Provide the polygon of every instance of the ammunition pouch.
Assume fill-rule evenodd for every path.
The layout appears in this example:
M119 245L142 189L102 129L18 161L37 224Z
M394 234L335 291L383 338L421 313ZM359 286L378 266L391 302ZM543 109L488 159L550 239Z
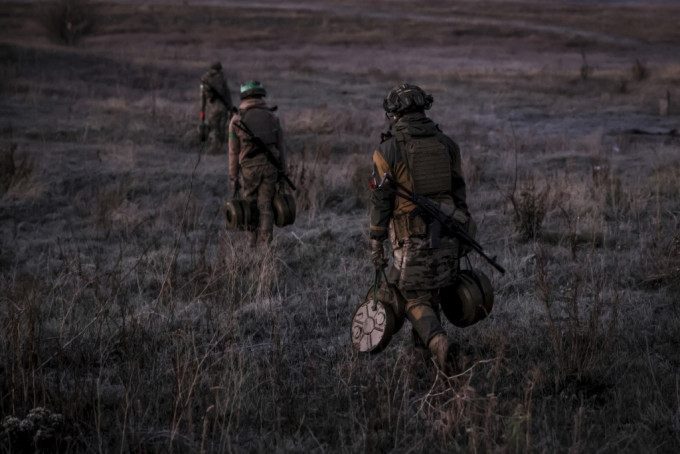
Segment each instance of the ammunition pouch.
M420 215L411 216L409 213L403 215L397 216L393 219L393 225L394 227L396 240L400 240L411 237L425 237L428 233L428 226L427 224Z

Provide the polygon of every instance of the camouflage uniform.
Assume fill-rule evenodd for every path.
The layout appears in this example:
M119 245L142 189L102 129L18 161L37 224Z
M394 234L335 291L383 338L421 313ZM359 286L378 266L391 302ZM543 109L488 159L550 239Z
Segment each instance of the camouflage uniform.
M257 206L259 213L257 229L247 232L250 246L254 246L258 240L264 243L270 242L272 238L274 219L272 204L278 179L278 172L276 168L266 157L264 153L251 154L255 149L244 132L235 126L234 122L243 121L253 133L263 141L285 167L285 158L283 138L283 132L278 119L273 113L273 109L268 107L263 99L257 98L248 98L243 100L239 107L238 112L231 120L229 128L229 172L232 183L236 185L236 192L240 186L238 180L240 171L243 181L243 196L245 200Z
M233 109L233 105L229 88L220 63L216 62L211 65L211 69L201 77L201 113L207 117L207 122L210 132L210 147L209 152L212 154L220 154L224 152L224 147L226 139L226 130Z
M407 317L412 324L416 345L427 346L440 357L449 353L434 350L448 349L452 342L445 341L445 331L441 325L438 310L438 290L455 282L459 256L459 241L442 230L440 235L419 215L410 215L415 207L413 203L397 196L386 188L375 188L371 194L371 218L370 235L373 244L378 243L381 250L383 241L389 237L393 252L393 267L390 274L407 301L406 309ZM436 124L425 115L421 107L397 116L389 131L373 155L374 181L380 181L385 173L416 193L448 205L455 205L458 217L469 216L466 201L466 189L462 171L459 147L452 139L442 133ZM440 344L435 349L433 345L434 338Z

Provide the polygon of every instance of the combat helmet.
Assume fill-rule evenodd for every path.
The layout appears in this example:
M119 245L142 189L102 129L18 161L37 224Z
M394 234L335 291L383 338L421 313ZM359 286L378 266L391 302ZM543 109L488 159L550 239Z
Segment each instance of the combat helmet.
M222 69L222 65L220 61L213 61L215 62L211 63L210 68L211 69L215 71L221 71Z
M399 116L411 112L427 110L431 108L433 101L433 97L425 92L419 87L415 85L406 83L402 83L391 90L383 102L383 107L387 115L394 116Z
M266 91L263 85L259 81L252 79L250 79L240 86L240 98L245 99L251 97L266 97Z

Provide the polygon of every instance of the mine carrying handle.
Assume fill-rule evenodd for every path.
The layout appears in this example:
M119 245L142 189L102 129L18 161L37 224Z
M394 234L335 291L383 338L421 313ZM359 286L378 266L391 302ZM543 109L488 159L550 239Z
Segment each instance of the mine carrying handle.
M389 174L385 173L380 183L376 188L389 190L398 196L415 204L424 213L431 218L437 221L447 230L463 242L467 244L503 275L506 271L503 266L498 263L495 257L491 257L486 254L480 244L473 238L469 235L463 226L449 216L441 212L436 203L427 197L416 194L394 179ZM386 185L388 181L395 186Z
M389 287L390 283L384 268L375 271L374 290L373 305L372 310L375 311L377 310L378 296L381 276L384 278L385 282Z
M233 123L235 127L236 127L245 133L259 152L263 152L268 160L275 166L279 174L290 187L291 189L296 190L295 186L286 173L281 163L273 154L267 145L263 142L261 138L257 137L241 119Z

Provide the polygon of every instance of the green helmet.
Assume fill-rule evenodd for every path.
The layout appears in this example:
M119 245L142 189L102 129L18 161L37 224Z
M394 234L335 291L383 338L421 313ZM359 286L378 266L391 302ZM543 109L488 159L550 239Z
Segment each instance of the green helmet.
M425 92L418 86L406 83L402 83L391 90L383 102L383 107L387 114L399 116L409 112L429 110L433 102L433 97Z
M251 79L246 82L240 86L240 98L245 99L251 97L262 97L266 96L266 91L263 85L259 81Z

